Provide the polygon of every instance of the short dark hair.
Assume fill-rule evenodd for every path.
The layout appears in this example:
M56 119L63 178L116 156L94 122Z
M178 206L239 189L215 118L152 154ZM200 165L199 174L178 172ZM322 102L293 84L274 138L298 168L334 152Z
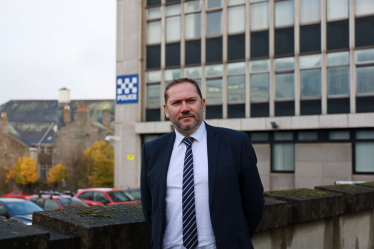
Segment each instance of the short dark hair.
M178 78L180 79L175 79L168 84L165 89L164 94L165 104L167 104L168 94L167 96L167 91L173 86L183 83L190 83L195 86L197 92L201 99L202 99L202 96L201 91L196 81L191 78Z

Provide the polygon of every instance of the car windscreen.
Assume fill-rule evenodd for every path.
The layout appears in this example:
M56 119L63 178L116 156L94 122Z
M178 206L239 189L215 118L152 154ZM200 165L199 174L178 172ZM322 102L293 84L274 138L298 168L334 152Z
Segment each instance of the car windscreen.
M135 199L140 200L141 200L141 194L140 190L133 190L129 191L130 193Z
M43 209L37 205L33 203L28 201L23 201L25 202L5 202L3 203L13 215L24 215L31 214L35 211L43 211Z
M85 203L78 198L72 197L74 198L59 199L57 200L64 208L79 207L89 207L89 205Z
M132 201L136 199L129 194L123 191L114 191L112 192L107 192L107 194L111 197L114 202L117 202Z

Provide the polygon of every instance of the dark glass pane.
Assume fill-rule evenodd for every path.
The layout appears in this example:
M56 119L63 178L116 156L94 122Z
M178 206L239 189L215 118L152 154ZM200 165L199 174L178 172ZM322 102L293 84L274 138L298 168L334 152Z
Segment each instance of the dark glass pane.
M320 115L321 113L321 100L319 99L317 100L301 100L300 103L300 115Z
M187 65L196 64L200 64L201 62L201 40L195 40L193 41L186 41L185 44L185 64Z
M180 64L180 42L176 43L166 44L166 67L175 66L179 66Z
M166 3L170 3L179 2L182 0L166 0Z
M294 105L294 101L292 100L293 101L275 102L275 116L294 116L295 114L294 108L295 109Z
M355 39L356 47L363 46L367 46L374 45L374 16L369 16L371 17L357 18L356 17L355 24Z
M214 62L222 62L222 48L223 50L222 43L222 37L216 37L218 38L214 38L206 39L206 61L207 63Z
M228 36L228 60L232 60L245 59L245 34L241 34L239 35L234 35Z
M160 121L160 109L146 109L146 121Z
M292 28L276 29L275 32L275 55L290 55L294 54L294 27L290 27Z
M356 97L356 112L359 113L370 112L374 112L374 97L372 96L368 96L370 97Z
M228 105L228 118L244 118L245 116L245 104L231 104L233 105Z
M345 21L329 22L327 24L327 49L330 50L340 49L345 48L349 48L349 24L348 20L343 20Z
M146 61L147 67L148 69L153 68L160 68L161 60L161 54L160 56L161 50L161 46L159 45L155 45L151 46L147 46L147 63Z
M268 57L269 55L269 32L267 29L266 31L256 32L252 32L251 35L251 58Z
M161 0L147 0L147 6L157 5L161 5Z
M314 24L312 25L301 26L300 29L300 52L302 53L304 52L321 51L321 25L319 24Z
M327 113L330 114L349 113L350 113L350 99L348 98L339 98L337 99L328 99L327 102Z
M222 119L222 105L217 105L215 106L206 106L206 119Z
M269 117L269 103L252 103L251 106L251 117Z

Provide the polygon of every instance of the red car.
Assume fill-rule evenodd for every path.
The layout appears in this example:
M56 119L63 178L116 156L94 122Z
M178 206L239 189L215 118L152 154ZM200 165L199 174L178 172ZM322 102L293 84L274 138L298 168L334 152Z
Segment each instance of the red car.
M4 197L9 198L16 198L27 199L25 198L32 195L25 195L24 196L23 191L14 191L9 193L5 195L4 196Z
M38 195L34 195L26 197L26 199L36 204L45 210L68 209L66 208L77 207L87 207L89 206L78 198L74 197L70 195L62 194L58 192L49 192L41 191Z
M86 203L91 206L96 206L98 203L106 205L128 204L131 203L139 203L140 201L135 199L135 198L128 193L120 189L110 188L90 188L88 189L78 189L78 193L74 196L77 197Z

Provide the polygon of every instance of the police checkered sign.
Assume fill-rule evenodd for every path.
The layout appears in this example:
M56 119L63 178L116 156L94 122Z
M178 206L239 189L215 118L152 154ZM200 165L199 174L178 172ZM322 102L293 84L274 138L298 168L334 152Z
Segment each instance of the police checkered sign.
M138 74L134 74L136 75L131 75L117 76L117 85L116 89L117 93L116 102L117 104L134 103L138 103L138 91L139 87L138 80Z

